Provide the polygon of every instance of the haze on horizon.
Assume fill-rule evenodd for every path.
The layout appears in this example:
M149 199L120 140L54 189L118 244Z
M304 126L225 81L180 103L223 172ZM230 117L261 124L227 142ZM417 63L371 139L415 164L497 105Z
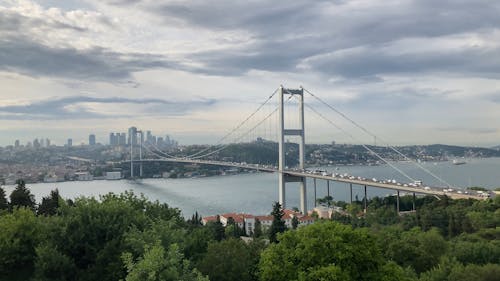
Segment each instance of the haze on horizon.
M77 142L87 139L89 133L96 134L99 142L107 143L108 132L125 132L130 125L148 129L159 135L169 134L182 144L214 142L242 120L280 85L292 88L302 85L346 113L361 124L395 145L440 143L489 147L500 143L500 1L423 0L383 1L354 0L308 1L187 1L109 0L56 1L0 0L0 145L13 144L15 138L25 142L38 137L48 138L61 145L69 136ZM352 143L350 139L325 123L315 123L311 118L306 125L306 142L311 143ZM368 143L373 141L350 126L349 131ZM325 111L334 121L340 117Z

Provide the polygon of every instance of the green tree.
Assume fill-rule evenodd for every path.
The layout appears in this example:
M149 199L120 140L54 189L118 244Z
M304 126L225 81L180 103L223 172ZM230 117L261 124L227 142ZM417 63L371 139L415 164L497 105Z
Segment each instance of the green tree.
M196 263L203 257L207 250L208 244L214 240L214 236L211 230L208 226L203 226L205 227L200 227L192 229L184 238L184 253L185 257L191 260Z
M417 228L411 229L413 230L403 232L393 233L391 240L385 240L385 248L385 256L389 259L394 261L404 267L410 266L418 273L420 273L428 270L435 266L439 261L442 255L445 254L448 246L446 242L436 229L431 229L430 231L424 232ZM388 233L382 233L381 236L389 237Z
M61 199L59 195L59 191L57 189L53 190L52 190L49 196L45 197L42 198L42 201L38 208L38 211L37 211L39 215L45 215L49 216L54 215L56 214L59 207L59 200Z
M34 197L35 196L31 194L31 192L26 188L25 181L21 179L16 181L17 186L12 192L10 196L10 203L12 207L26 207L32 210L35 210L36 203Z
M101 196L100 200L93 198L79 198L75 200L73 207L65 204L59 207L60 215L55 217L40 217L45 219L52 218L61 220L59 228L49 233L51 242L63 254L73 260L77 269L78 280L119 280L125 278L127 273L120 258L123 252L130 252L136 258L144 254L145 246L154 243L156 239L160 240L164 245L168 246L182 238L185 232L175 232L180 228L186 226L177 209L169 208L168 205L157 202L151 202L142 196L138 197L129 191L119 195L111 194Z
M72 259L58 251L53 245L44 244L37 246L35 250L36 252L35 268L34 279L36 281L56 281L75 280L76 276L76 267Z
M153 245L147 248L143 256L136 261L134 261L132 253L125 253L121 256L127 269L127 275L125 279L127 281L175 281L179 280L192 281L208 281L208 278L205 277L195 269L192 269L188 260L185 260L177 244L172 244L167 251L162 247L159 241Z
M201 226L202 224L202 218L198 213L196 210L195 214L192 215L191 219L188 220L187 223L195 227Z
M292 221L291 219L291 223L292 229L297 229L298 225L299 225L299 221L297 217L298 216L293 216Z
M483 240L477 241L455 241L452 245L450 251L450 255L457 258L458 261L464 264L476 264L481 265L489 263L495 263L500 264L500 241L498 240L489 241Z
M41 239L42 230L42 226L33 212L23 207L19 208L15 208L11 213L0 216L0 278L5 278L5 280L27 280L33 271L35 256L35 248Z
M334 198L331 196L326 196L322 198L319 198L316 200L318 204L328 207L333 206L334 204Z
M218 214L215 222L209 222L207 225L212 232L213 234L213 236L216 241L220 241L224 239L225 237L225 230L220 220L220 216Z
M439 264L431 270L423 273L418 281L453 281L457 280L464 281L496 281L500 275L500 265L496 264L477 265L473 264L468 265L464 265L452 258L446 257L441 260Z
M211 280L226 281L238 280L245 281L255 280L256 276L254 276L256 265L257 265L261 248L248 245L240 239L230 238L229 239L209 244L207 252L203 259L199 263L198 268L201 272L208 275Z
M275 281L286 280L382 280L385 262L372 236L365 229L353 229L349 226L330 221L321 221L308 226L300 228L295 231L286 232L279 236L279 243L272 244L262 252L259 267L261 281L271 280ZM395 276L398 278L403 276Z
M283 221L284 212L279 202L275 202L273 205L273 209L271 213L273 217L273 221L269 229L269 238L272 243L278 242L277 241L277 234L286 231L286 225L284 219Z
M6 196L5 190L1 187L0 188L0 211L2 210L6 210L10 207L9 206Z
M263 232L262 231L262 225L259 219L257 218L256 217L254 227L253 236L254 238L258 238L262 236Z

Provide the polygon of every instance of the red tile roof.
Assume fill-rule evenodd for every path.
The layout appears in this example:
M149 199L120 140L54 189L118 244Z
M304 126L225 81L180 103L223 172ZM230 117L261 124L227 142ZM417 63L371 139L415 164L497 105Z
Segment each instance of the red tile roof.
M217 216L207 216L209 217L204 217L203 216L202 221L207 222L217 221Z

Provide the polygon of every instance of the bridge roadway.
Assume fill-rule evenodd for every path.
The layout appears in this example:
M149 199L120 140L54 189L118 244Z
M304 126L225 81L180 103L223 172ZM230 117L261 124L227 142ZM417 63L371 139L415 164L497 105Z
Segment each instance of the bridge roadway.
M415 187L399 185L394 183L387 183L365 179L366 180L354 179L330 175L331 174L325 175L308 170L303 171L297 170L289 170L282 171L287 175L298 177L306 177L351 184L363 186L374 187L392 190L437 196L443 196L445 195L453 199L473 199L482 200L487 199L478 195L453 192L444 192L442 187L430 187L430 189L426 189L422 186ZM186 163L234 167L252 170L275 173L279 172L277 168L268 165L252 164L208 160L204 160L181 158L165 158L161 159L150 159L134 160L134 162L169 162ZM126 163L131 161L122 161Z

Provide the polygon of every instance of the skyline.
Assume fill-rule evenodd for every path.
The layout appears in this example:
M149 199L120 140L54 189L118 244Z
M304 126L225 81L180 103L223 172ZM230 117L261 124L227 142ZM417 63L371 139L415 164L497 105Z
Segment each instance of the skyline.
M500 82L500 3L493 1L439 1L321 1L315 2L253 1L249 3L184 1L97 0L77 1L10 1L0 1L0 146L12 144L15 139L30 140L40 136L62 143L70 136L75 140L88 138L88 134L104 135L99 142L111 131L122 131L133 125L171 134L182 144L213 143L243 119L280 85L292 88L302 85L394 145L439 143L490 147L500 144ZM306 115L306 143L353 142L338 132L325 133L326 123L317 124ZM369 143L373 142L350 127L350 132Z

